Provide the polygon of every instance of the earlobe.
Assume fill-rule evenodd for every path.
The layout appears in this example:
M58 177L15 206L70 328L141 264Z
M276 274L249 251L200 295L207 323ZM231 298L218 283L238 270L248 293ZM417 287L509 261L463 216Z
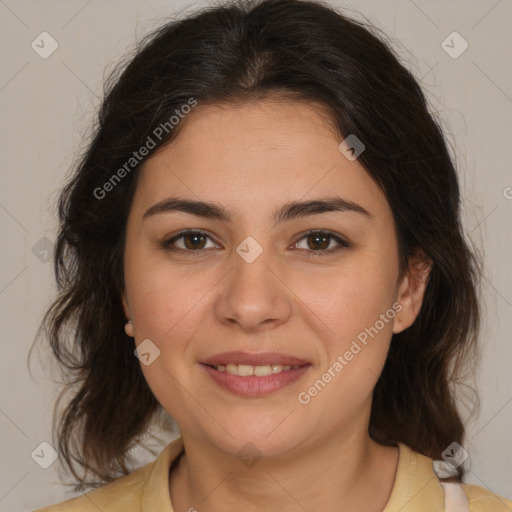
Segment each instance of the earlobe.
M133 337L134 337L134 334L133 323L130 319L132 315L125 292L123 292L121 296L122 303L124 311L125 314L128 320L127 321L125 325L125 331L128 336Z
M417 253L409 259L408 269L405 273L400 284L398 292L397 301L402 305L402 309L395 317L393 325L393 333L398 333L404 330L413 324L418 315L422 305L425 291L433 262L422 253Z
M133 322L130 320L128 320L125 325L125 330L126 334L130 337L134 337L134 335Z

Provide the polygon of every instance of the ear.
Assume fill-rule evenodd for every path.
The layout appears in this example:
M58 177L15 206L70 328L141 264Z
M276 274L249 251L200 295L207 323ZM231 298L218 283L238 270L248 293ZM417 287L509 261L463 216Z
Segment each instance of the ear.
M408 268L405 272L398 286L397 301L401 304L402 308L397 313L394 319L393 328L393 333L398 333L404 330L413 324L422 306L425 291L432 266L432 262L421 250L417 250L408 260Z
M133 337L134 337L134 333L133 324L131 320L132 316L131 311L131 309L128 302L126 294L126 291L122 291L121 298L123 306L124 312L128 320L125 325L125 331L128 336Z

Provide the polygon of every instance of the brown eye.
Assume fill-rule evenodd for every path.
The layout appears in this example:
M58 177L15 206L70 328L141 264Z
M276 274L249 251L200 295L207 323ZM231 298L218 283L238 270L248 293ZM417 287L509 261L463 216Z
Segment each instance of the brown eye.
M333 253L344 248L347 248L351 246L348 242L330 232L320 231L310 231L303 236L296 244L297 248L306 250L309 253L314 256ZM303 247L299 247L302 242ZM334 241L334 245L330 245L333 243Z
M207 237L202 234L193 233L191 234L187 234L183 235L184 244L186 248L191 250L200 249L204 248L204 244Z
M328 248L330 243L330 235L319 233L317 234L311 234L307 236L307 242L310 248L324 250Z
M200 251L206 248L207 241L212 239L208 234L200 231L190 231L190 230L181 233L166 241L162 245L165 250L180 250L189 252L196 251ZM213 244L214 248L215 244Z

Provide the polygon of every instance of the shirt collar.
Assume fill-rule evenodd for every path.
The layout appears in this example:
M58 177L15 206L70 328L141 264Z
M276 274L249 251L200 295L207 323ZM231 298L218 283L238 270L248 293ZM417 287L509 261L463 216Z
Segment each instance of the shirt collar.
M402 443L398 443L399 449L399 459L394 483L390 497L383 512L395 512L397 511L406 512L422 510L440 510L444 502L444 494L437 477L433 469L433 463L432 459L414 451Z
M140 508L141 512L173 512L173 508L170 500L169 487L169 472L172 462L182 453L184 448L181 436L168 444L154 461L152 468L142 489Z

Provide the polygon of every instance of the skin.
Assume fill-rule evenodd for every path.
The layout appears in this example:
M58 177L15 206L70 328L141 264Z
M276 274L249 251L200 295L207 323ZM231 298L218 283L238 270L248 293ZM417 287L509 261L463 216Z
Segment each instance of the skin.
M140 366L154 395L179 425L186 450L170 474L169 493L176 512L195 509L212 512L236 508L248 511L358 510L383 511L392 490L398 461L398 448L380 446L367 433L373 390L385 362L391 336L411 325L421 308L428 267L419 256L409 262L411 270L400 276L396 233L392 212L383 193L357 160L351 162L337 149L340 141L321 106L296 102L267 100L239 105L197 106L183 122L179 136L145 163L130 210L124 259L126 289L122 299L128 323L126 331L138 344L149 337L161 353L149 366ZM220 389L198 363L215 354L232 350L287 353L304 359L312 364L306 375L294 383L265 397L243 398ZM305 406L296 397L311 386L347 350L360 332L371 326L398 301L403 309ZM338 195L365 208L373 218L353 212L316 213L274 225L270 214L287 202L322 198ZM182 212L168 212L142 219L145 210L169 196L219 203L233 214L230 223ZM326 229L350 242L351 246L319 257L312 252L340 246L334 239L309 243L304 231ZM203 252L192 255L193 237L176 239L174 252L162 248L162 243L186 228L207 231L209 237L194 243ZM263 248L260 257L248 264L235 250L250 235ZM263 457L250 468L243 464L236 453L250 441Z

